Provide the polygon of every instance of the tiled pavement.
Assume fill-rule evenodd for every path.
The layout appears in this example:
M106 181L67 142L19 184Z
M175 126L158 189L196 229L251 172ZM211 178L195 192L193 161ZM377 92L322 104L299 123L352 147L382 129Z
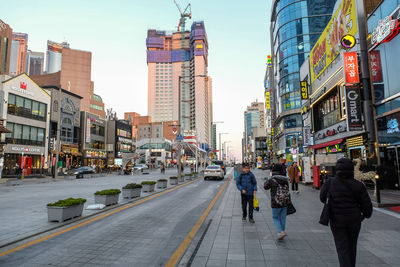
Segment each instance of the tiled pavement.
M262 188L264 181L262 177L267 177L268 171L255 171L259 185L258 194L260 205L260 212L255 212L255 225L248 222L242 222L240 197L233 180L229 185L225 194L221 197L219 205L206 221L212 219L210 226L190 266L269 266L273 267L286 266L339 266L332 236L329 228L317 223L322 206L319 200L319 191L300 185L300 194L291 195L298 213L288 216L287 229L288 236L282 241L276 241L277 232L273 223L271 213L269 192L265 192ZM359 240L357 266L400 266L400 220L389 215L374 210L373 218L364 221ZM185 255L180 264L185 266L190 255ZM193 249L189 249L187 253L192 253ZM196 246L195 242L191 247Z

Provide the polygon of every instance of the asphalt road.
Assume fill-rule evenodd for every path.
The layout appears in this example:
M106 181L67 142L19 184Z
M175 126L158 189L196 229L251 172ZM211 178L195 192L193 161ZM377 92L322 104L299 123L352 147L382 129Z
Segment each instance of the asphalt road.
M44 241L7 255L0 258L0 266L115 266L161 266L165 264L207 208L214 197L222 186L225 181L208 181L200 180L193 183L140 204L116 213Z

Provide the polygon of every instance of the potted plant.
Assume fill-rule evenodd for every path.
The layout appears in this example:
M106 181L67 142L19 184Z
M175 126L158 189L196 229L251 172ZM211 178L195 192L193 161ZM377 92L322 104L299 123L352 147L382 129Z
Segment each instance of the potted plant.
M86 201L86 199L80 198L68 198L66 199L57 201L57 202L47 204L48 216L48 221L53 221L62 222L68 219L69 219L81 216L83 211L84 204Z
M141 183L143 187L143 192L153 192L155 187L156 182L154 181L144 181Z
M193 172L193 179L196 179L198 176L198 172Z
M166 179L160 179L158 180L157 181L157 187L163 189L163 188L167 188L167 186L168 180Z
M170 185L176 185L178 182L178 178L175 176L171 176L170 179Z
M141 193L142 186L141 184L131 183L126 185L122 188L122 194L123 198L131 198L140 197Z
M186 174L185 175L185 179L187 180L191 180L192 176L192 174L190 173Z
M110 205L117 204L119 199L119 196L121 192L119 189L105 189L107 190L103 190L95 192L95 204L103 204L107 206Z

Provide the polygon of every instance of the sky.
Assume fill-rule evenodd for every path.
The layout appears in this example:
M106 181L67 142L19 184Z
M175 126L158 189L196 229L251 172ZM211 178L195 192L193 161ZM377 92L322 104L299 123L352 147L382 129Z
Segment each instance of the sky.
M95 93L102 97L107 109L112 107L122 119L124 112L136 112L147 116L147 70L145 41L148 29L175 31L179 21L179 13L173 0L72 0L66 1L26 0L4 2L0 10L0 18L16 32L29 33L28 48L33 51L46 52L47 39L58 42L67 41L73 49L92 51L92 79L95 85ZM241 140L244 128L244 118L243 113L248 105L255 100L263 101L264 90L263 86L266 64L266 57L270 52L269 24L271 0L190 0L193 16L187 27L194 21L204 21L209 43L209 66L208 71L213 80L213 120L225 122L217 125L217 132L226 132L222 139L227 142L230 151L236 159L241 159ZM188 0L176 0L183 7L187 6Z

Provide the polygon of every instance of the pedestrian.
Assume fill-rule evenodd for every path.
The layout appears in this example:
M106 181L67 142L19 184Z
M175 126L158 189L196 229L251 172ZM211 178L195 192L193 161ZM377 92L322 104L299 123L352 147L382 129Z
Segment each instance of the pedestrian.
M326 203L327 198L329 198L329 218L330 226L334 239L339 261L341 267L352 267L356 266L356 262L357 242L363 219L372 217L372 203L364 184L354 179L354 165L351 159L341 158L336 162L336 174L334 178L330 178L322 187L320 193L320 198L321 202Z
M250 171L250 167L248 163L244 163L242 168L243 168L241 173L237 179L236 184L238 189L241 193L241 197L243 216L242 220L246 222L247 216L247 208L248 206L249 223L255 223L253 216L253 202L254 196L257 190L257 182L254 174Z
M287 208L291 202L290 198L289 187L289 178L285 176L285 172L283 166L280 164L275 164L272 170L272 177L265 182L264 187L265 190L270 190L271 198L272 217L275 225L278 231L278 240L282 240L286 235L286 224Z
M19 164L17 162L15 168L16 166L16 173L18 177L18 179L21 179L22 170Z
M292 185L292 191L298 193L299 193L298 189L299 177L299 173L300 171L298 167L296 162L293 162L291 166L290 166L288 171L288 175L290 178L290 182Z

